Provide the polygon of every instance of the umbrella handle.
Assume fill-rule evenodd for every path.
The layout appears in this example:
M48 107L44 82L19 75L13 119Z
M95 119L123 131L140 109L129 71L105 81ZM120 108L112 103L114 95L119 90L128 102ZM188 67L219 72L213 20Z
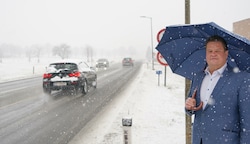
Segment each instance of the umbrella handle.
M203 106L203 102L201 101L198 107L193 107L192 109L193 111L197 111L201 109ZM193 100L194 99L196 98L197 88L196 88L193 93L192 96Z

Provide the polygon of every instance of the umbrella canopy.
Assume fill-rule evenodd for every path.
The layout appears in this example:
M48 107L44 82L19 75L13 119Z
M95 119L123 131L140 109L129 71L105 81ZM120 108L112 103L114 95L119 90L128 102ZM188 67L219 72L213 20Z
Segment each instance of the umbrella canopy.
M191 79L196 72L203 70L206 66L205 41L206 43L207 38L214 35L218 35L222 37L226 40L229 52L228 60L228 64L237 69L244 71L250 72L250 40L233 33L223 28L212 22L209 23L192 25L185 25L167 26L162 38L156 48L161 54L167 62L173 72L182 76L186 78Z

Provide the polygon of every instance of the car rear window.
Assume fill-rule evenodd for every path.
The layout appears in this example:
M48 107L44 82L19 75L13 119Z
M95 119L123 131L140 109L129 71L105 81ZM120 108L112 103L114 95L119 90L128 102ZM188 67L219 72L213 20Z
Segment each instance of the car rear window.
M98 62L108 61L106 59L99 59Z
M131 61L133 59L129 58L124 58L124 61Z
M48 70L48 72L57 72L59 70L68 70L72 71L77 70L77 65L73 63L52 63L54 64L50 64Z

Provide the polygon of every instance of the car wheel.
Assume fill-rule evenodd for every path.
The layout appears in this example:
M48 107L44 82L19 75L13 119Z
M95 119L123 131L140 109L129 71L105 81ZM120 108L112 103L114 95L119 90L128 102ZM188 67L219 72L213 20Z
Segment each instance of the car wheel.
M88 92L88 85L86 80L85 79L82 92L83 94L87 94Z

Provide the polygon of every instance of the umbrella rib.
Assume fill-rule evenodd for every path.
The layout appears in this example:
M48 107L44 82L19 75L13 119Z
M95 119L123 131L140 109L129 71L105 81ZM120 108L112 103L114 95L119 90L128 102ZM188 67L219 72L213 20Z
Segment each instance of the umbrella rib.
M191 53L186 57L185 58L180 64L181 66L183 64L185 60L186 60L192 55L196 52L203 49L204 47L205 46L201 47L198 49L194 49L196 50L191 51ZM189 37L185 37L191 39L191 41L194 40L194 41L203 42L198 40L199 38L204 38L202 37L195 37L187 36ZM173 70L175 71L178 67L177 67ZM194 39L194 38L198 38L198 39ZM206 66L205 65L205 67L206 67Z
M195 50L191 52L191 54L187 56L184 60L184 61L183 60L180 64L181 66L184 62L185 60L186 60L196 52L202 49L195 49Z

